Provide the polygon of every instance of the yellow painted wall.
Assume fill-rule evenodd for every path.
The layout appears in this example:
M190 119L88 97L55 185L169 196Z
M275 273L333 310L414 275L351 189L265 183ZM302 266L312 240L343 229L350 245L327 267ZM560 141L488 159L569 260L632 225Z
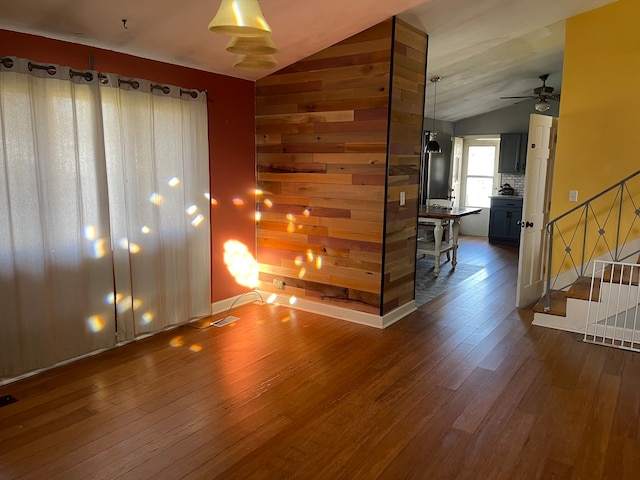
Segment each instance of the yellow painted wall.
M640 0L619 0L618 1L567 20L566 38L557 148L552 191L551 219L577 205L568 201L569 190L579 190L579 203L640 169L640 153L637 147L640 127Z

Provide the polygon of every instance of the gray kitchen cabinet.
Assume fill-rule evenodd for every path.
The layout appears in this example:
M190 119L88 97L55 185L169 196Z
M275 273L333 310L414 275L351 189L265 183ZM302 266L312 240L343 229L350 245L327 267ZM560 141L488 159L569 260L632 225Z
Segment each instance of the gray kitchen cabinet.
M489 227L489 243L519 245L520 237L521 227L518 225L522 217L522 197L504 196L493 196L491 200Z
M499 173L518 174L524 174L526 165L527 145L528 137L528 133L510 133L501 135L498 170Z

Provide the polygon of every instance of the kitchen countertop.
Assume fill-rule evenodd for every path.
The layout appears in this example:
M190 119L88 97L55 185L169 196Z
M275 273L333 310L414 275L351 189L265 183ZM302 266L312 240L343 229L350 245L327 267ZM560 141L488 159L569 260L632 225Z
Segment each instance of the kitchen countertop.
M523 196L517 195L491 195L490 198L498 198L517 199L523 199Z

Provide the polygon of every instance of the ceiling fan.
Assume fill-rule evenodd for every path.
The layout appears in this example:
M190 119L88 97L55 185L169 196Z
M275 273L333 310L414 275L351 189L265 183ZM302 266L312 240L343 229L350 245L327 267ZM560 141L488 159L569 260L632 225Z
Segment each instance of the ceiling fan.
M521 99L519 98L537 99L537 103L535 105L535 109L540 112L547 111L550 107L548 100L560 101L560 94L553 94L554 88L552 87L546 86L546 81L550 74L544 74L539 76L543 86L533 89L534 95L522 96L515 96L499 97L502 99Z

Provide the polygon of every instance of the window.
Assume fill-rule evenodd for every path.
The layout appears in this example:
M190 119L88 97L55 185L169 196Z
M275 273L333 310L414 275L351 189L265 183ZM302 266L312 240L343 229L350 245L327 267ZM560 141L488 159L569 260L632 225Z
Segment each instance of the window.
M465 206L472 207L490 207L490 197L493 193L497 164L496 160L498 152L499 139L485 138L483 139L472 139L465 142L465 159L466 173L464 182L465 192L464 191Z
M179 87L156 93L150 81L140 80L141 90L121 88L116 74L84 76L70 75L67 67L32 70L29 60L17 59L0 63L0 295L3 315L0 325L0 379L12 378L102 349L113 347L117 341L128 341L210 313L210 268L208 116L205 93L185 96Z

